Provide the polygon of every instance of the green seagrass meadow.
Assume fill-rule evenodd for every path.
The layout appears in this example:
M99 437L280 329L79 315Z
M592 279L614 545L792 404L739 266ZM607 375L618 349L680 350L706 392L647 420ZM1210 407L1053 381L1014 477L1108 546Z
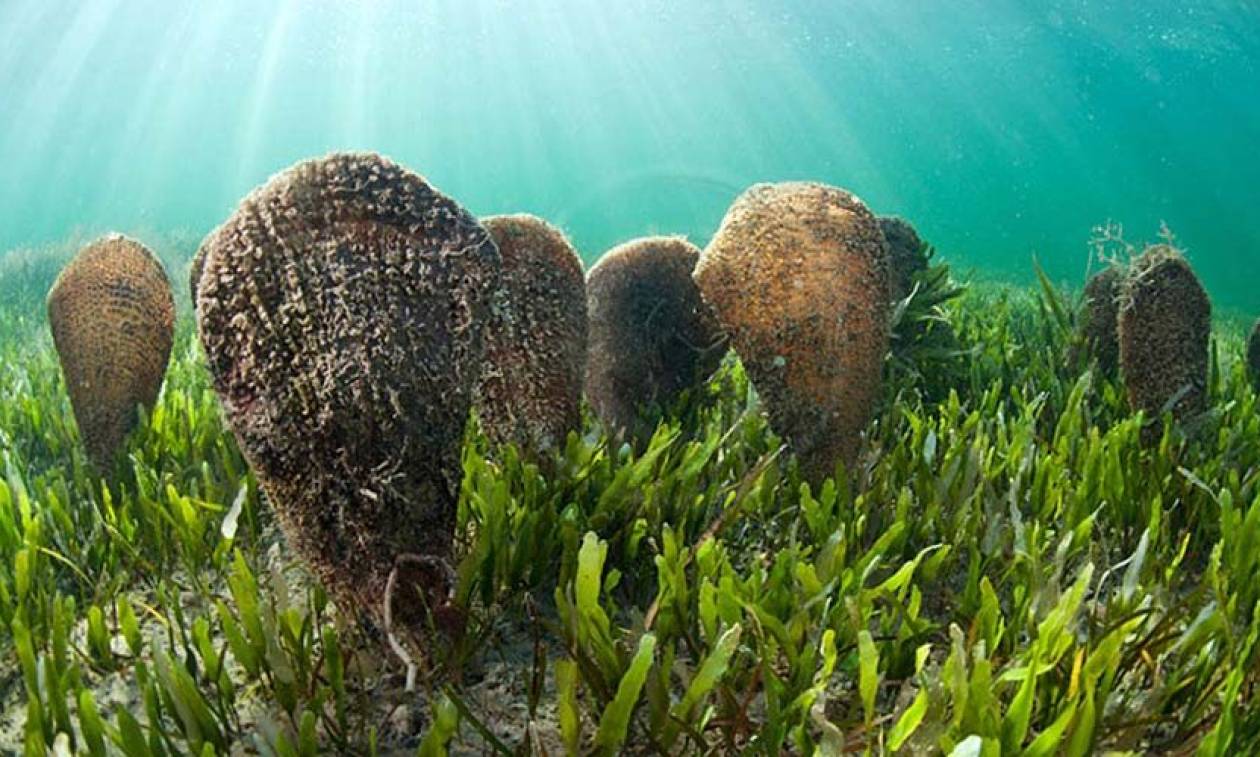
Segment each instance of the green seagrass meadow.
M733 352L709 381L669 406L641 410L652 434L639 445L611 443L589 411L546 466L491 443L470 422L463 447L455 546L456 599L468 616L461 633L434 635L433 647L407 664L335 607L288 550L221 413L194 331L186 290L178 284L175 341L163 389L110 471L93 468L80 442L47 324L43 298L72 249L14 252L0 259L0 716L0 749L31 754L616 754L1248 754L1260 749L1260 705L1254 695L1260 663L1260 411L1244 362L1247 323L1215 317L1205 412L1181 423L1134 414L1119 379L1096 370L1077 324L1080 297L1043 277L1034 289L986 281L960 285L935 258L897 310L882 392L855 464L813 487L772 430ZM151 240L173 282L185 282L193 247L186 239Z

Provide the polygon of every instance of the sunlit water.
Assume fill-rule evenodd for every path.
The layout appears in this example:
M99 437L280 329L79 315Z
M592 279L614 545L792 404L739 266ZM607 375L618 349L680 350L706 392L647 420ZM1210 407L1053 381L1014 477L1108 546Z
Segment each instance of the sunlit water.
M1135 241L1154 238L1163 220L1180 238L1219 305L1260 312L1260 4L1250 0L1045 1L1035 0L503 0L280 0L0 0L0 250L105 232L206 232L225 217L244 193L293 161L339 149L379 150L423 174L478 214L529 211L563 225L589 262L614 243L647 233L680 232L703 245L735 193L754 181L813 178L850 188L879 212L905 215L962 270L1027 278L1034 252L1055 278L1079 283L1085 270L1091 227L1111 218Z

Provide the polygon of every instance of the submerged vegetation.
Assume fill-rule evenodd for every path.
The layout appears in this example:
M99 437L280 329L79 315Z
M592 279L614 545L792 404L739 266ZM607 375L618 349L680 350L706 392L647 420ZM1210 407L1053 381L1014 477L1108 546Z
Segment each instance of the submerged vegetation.
M165 387L111 471L97 473L82 452L39 298L15 294L46 291L59 264L42 269L28 258L18 279L0 269L0 609L1 747L38 755L57 747L90 754L341 753L834 753L1087 754L1097 751L1235 754L1260 750L1260 709L1253 696L1260 654L1260 414L1244 361L1244 331L1217 326L1206 393L1210 411L1184 431L1164 419L1131 414L1123 388L1082 361L1073 299L1044 281L1036 292L980 283L960 292L941 264L915 274L914 294L899 306L881 400L854 467L813 488L769 428L739 363L729 356L713 379L673 402L642 449L609 442L589 412L547 472L468 428L458 502L455 593L467 616L462 634L440 638L411 671L334 607L281 543L276 523L223 420L187 311L181 315ZM1144 445L1144 423L1163 431Z

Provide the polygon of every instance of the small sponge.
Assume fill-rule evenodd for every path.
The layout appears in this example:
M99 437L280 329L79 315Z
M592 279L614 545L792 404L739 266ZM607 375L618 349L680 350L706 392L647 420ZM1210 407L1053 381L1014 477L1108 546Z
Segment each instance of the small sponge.
M435 612L446 610L444 563L452 551L462 438L483 356L483 329L500 270L499 255L488 233L473 216L417 175L375 154L336 154L295 165L250 194L228 220L205 240L196 302L199 333L227 419L280 520L288 541L337 599L412 629L423 627L422 595Z
M653 237L628 242L607 252L587 274L587 303L590 333L590 347L585 386L587 397L596 413L610 430L639 438L651 431L640 423L639 408L650 403L667 404L683 391L701 384L717 369L725 350L716 322L702 300L691 274L701 251L681 237Z
M706 301L713 307L763 402L773 428L793 446L808 480L819 481L834 471L836 460L854 464L862 432L878 399L889 340L890 301L889 256L886 240L875 217L859 199L847 191L815 183L756 184L734 201L694 273Z
M484 432L496 444L514 443L528 454L539 454L561 448L569 431L579 429L581 421L580 404L587 349L587 322L585 280L581 260L562 232L531 214L489 217L481 221L500 251L504 270L486 333L486 351L482 375L474 398Z
M1156 419L1168 408L1176 420L1184 422L1206 410L1211 320L1211 308L1208 296L1186 260L1174 247L1157 244L1149 248L1133 261L1121 290L1118 326L1120 366L1132 409L1143 411L1148 418ZM1153 424L1146 433L1149 441L1157 428Z
M158 259L141 243L116 234L88 244L62 271L50 291L47 302L50 325L80 434L90 459L102 471L109 468L117 452L136 423L138 406L151 407L159 395L173 342L174 304L170 283Z

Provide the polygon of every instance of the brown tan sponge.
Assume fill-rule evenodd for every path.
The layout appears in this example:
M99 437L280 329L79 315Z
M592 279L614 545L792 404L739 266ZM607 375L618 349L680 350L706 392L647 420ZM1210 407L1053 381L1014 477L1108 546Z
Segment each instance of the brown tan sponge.
M705 381L717 369L725 350L717 323L703 302L692 275L701 250L683 238L662 236L633 240L609 250L587 274L587 305L590 333L585 392L595 412L613 433L628 432L636 438L652 431L639 423L639 409L650 403L667 404L680 393Z
M859 449L861 435L880 393L883 364L889 345L890 291L889 251L878 221L857 197L846 191L817 183L756 184L736 199L698 264L694 275L706 301L713 307L760 395L773 428L791 444L808 479L817 481L832 473L838 458L852 465Z
M496 444L512 443L528 454L539 454L562 448L568 432L581 426L581 398L587 350L586 294L583 267L579 256L561 231L532 215L521 215L487 217L481 221L500 251L503 269L486 334L485 360L474 400L484 432Z
M1084 289L1079 328L1079 336L1086 355L1097 362L1099 373L1105 376L1115 376L1119 365L1118 314L1120 294L1124 279L1124 271L1118 266L1110 265L1090 277Z
M913 287L915 274L928 268L927 246L910 223L902 218L891 216L878 218L881 230L888 245L893 299L897 301L907 298Z
M1132 409L1144 411L1148 419L1156 420L1170 405L1175 420L1184 421L1206 410L1211 320L1211 307L1207 294L1183 255L1170 245L1157 245L1148 248L1133 261L1121 290L1118 323L1120 367ZM1151 425L1148 438L1156 427Z
M195 309L197 299L197 295L199 283L204 268L205 256L205 247L199 247L195 253L189 265L189 292L192 303Z
M65 267L50 290L47 301L49 321L79 431L90 460L102 471L107 470L137 421L137 406L152 407L159 394L173 344L174 306L171 285L158 259L143 244L117 234L90 243Z
M389 600L395 622L413 628L424 622L422 596L434 612L443 610L460 478L461 442L483 356L483 332L500 269L498 250L476 218L415 174L376 154L349 153L298 163L246 196L232 216L203 242L204 261L197 294L198 333L227 419L278 516L289 543L337 598L382 619ZM392 594L386 587L398 567Z

